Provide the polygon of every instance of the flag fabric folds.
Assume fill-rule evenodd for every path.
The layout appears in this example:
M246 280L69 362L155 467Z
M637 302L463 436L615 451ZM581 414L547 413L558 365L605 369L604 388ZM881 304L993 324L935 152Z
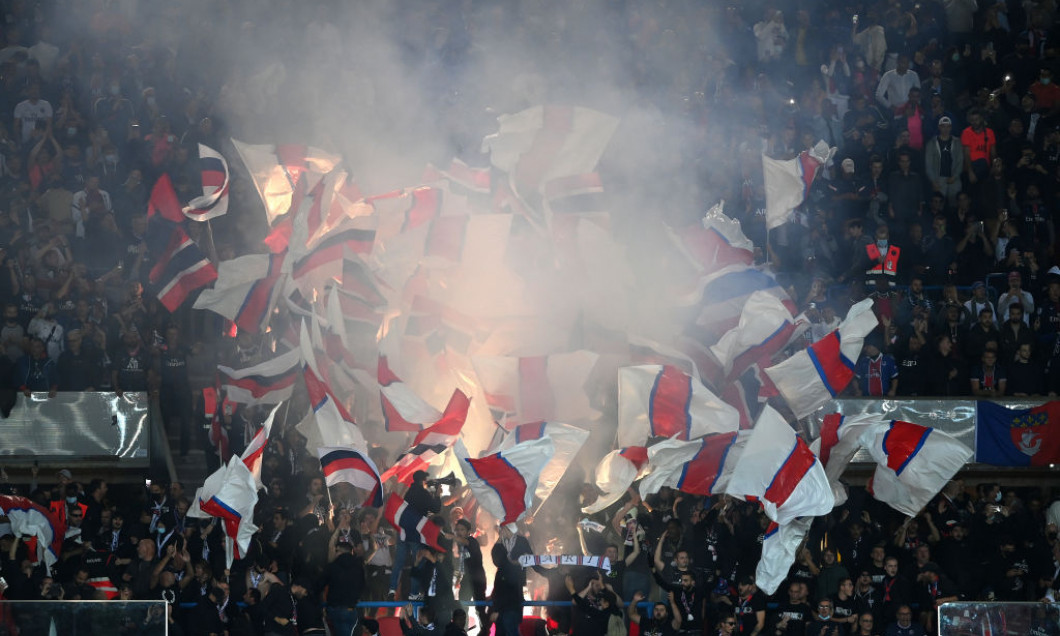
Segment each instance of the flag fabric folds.
M600 494L595 502L581 509L585 514L593 514L606 508L619 500L636 479L643 477L649 468L648 463L647 449L642 446L637 447L628 447L611 451L598 463L595 469L594 483Z
M837 413L825 415L821 428L819 437L810 444L810 448L817 456L824 467L835 498L835 505L839 506L846 502L847 494L846 489L840 482L841 477L855 455L861 447L860 436L868 428L879 423L879 417L875 415L866 415L847 416Z
M222 467L209 476L197 492L195 500L189 509L188 516L199 518L215 517L222 521L225 537L227 567L231 567L234 560L243 558L247 554L252 536L259 530L252 522L254 508L258 500L256 484L250 471L240 458L232 457L227 465Z
M510 448L475 459L469 457L461 442L457 442L456 453L468 485L481 506L502 524L515 523L524 517L530 508L540 473L553 456L555 448L552 439L546 436L517 444Z
M278 403L270 412L260 428L248 444L241 457L244 463L250 471L259 490L264 487L261 478L261 469L264 452L269 438L276 413L280 407Z
M795 158L788 160L775 160L763 154L762 158L766 205L766 217L767 229L773 229L787 222L792 216L794 209L803 203L818 172L834 153L834 149L830 149L824 141L820 141L812 148L802 152Z
M380 356L378 360L377 373L384 424L387 431L418 431L438 421L443 415L421 398L391 370L386 356Z
M256 145L246 144L233 139L232 143L247 169L265 208L267 222L270 226L300 203L297 193L302 196L313 189L321 179L339 163L339 157L316 148L299 145Z
M645 446L648 440L655 437L677 438L683 440L694 439L710 433L732 432L739 429L739 413L690 375L671 365L642 365L620 368L618 374L619 423L617 432L619 446Z
M35 503L24 497L5 495L0 495L0 514L6 516L15 537L28 536L36 538L36 553L34 557L37 562L42 560L49 570L60 558L67 525L50 510Z
M708 496L724 492L735 468L739 463L739 457L749 435L730 432L709 435L692 441L669 439L648 448L648 459L652 471L641 481L640 490L642 497L658 492L663 487L668 487L692 494Z
M1046 466L1060 462L1060 402L1054 401L1028 409L1010 409L989 401L978 401L977 405L975 462L1000 466Z
M347 483L355 487L368 491L368 496L364 505L377 508L383 505L382 484L378 470L373 462L367 454L356 449L339 447L324 447L318 449L318 455L327 486L331 487L339 483Z
M768 596L774 594L779 586L787 577L791 566L794 562L798 549L806 537L812 522L812 517L799 517L782 526L772 521L767 528L762 540L762 552L756 568L755 585Z
M160 302L171 312L175 312L185 301L189 295L217 279L218 273L215 267L203 253L197 244L190 238L182 227L178 225L165 224L168 228L151 228L151 232L170 230L169 237L156 262L149 272L148 281ZM164 222L156 221L152 223L156 225Z
M283 269L286 253L272 255L254 254L243 256L220 263L217 280L213 288L205 290L200 294L193 306L197 309L208 309L234 322L240 329L256 333L262 331L274 306L279 293L284 288L279 282L284 273Z
M562 477L589 437L589 431L566 424L551 422L539 422L518 426L507 434L500 445L500 450L505 450L523 442L548 436L553 440L555 451L553 457L541 470L534 495L543 503L552 493Z
M264 404L278 404L291 396L297 376L298 365L301 360L299 349L292 349L278 356L255 365L237 370L223 365L218 365L222 385L228 398L234 402L247 405Z
M219 152L201 143L197 145L199 150L199 162L201 177L202 195L191 200L182 210L183 214L189 219L197 221L206 221L226 214L228 209L229 187L229 171L227 162Z
M730 378L739 377L751 365L764 360L768 362L787 345L795 331L795 326L791 313L785 304L774 295L763 291L755 291L748 299L742 310L738 325L722 336L718 343L711 347L711 351L722 366L726 376Z
M750 434L725 490L730 495L758 500L769 518L781 525L788 523L797 517L825 515L834 508L834 498L822 465L807 445L775 410L767 406L763 410Z
M902 421L895 420L870 427L861 434L860 441L878 464L872 480L872 493L876 499L909 516L916 516L973 455L972 451L950 435L936 429Z
M765 370L797 418L805 417L841 392L853 378L855 362L860 354L865 337L875 329L878 322L872 310L873 302L872 298L861 301L852 307L840 327L806 349Z
M737 265L752 266L753 262L754 245L743 233L739 221L730 218L722 212L723 202L711 208L700 223L684 228L679 232L668 231L670 239L697 271L707 274L727 266Z
M546 421L579 422L595 418L600 413L591 405L585 386L599 358L596 353L580 350L571 352L542 356L477 356L472 358L472 364L490 408L507 417L509 421L516 424Z
M455 390L441 418L435 423L419 432L414 439L412 444L381 477L384 482L395 476L401 483L409 483L414 472L425 469L440 455L456 443L467 417L470 401L462 391Z
M400 540L421 543L441 552L448 552L447 547L442 544L441 528L432 520L422 515L396 494L391 494L387 500L383 512L384 517L398 532Z

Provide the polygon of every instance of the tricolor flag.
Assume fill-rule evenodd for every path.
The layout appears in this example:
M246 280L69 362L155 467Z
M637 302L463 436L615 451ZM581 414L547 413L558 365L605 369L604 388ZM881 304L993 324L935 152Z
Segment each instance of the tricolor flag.
M175 312L184 302L190 294L204 287L218 278L218 271L196 244L186 233L182 227L156 219L152 224L151 234L170 229L169 239L149 273L148 281L159 301L171 312Z
M202 196L194 198L181 210L187 218L197 221L205 221L226 214L228 209L229 187L229 171L227 163L223 156L215 150L201 143L198 145L202 190Z
M804 151L793 159L781 161L762 155L766 201L766 212L767 230L781 226L791 218L794 210L804 201L817 174L835 152L835 148L829 148L824 141L819 141L812 149Z
M768 361L785 348L795 332L795 324L791 313L787 306L774 295L763 291L755 291L748 299L742 310L739 323L735 328L724 334L718 342L711 347L711 351L722 366L726 377L731 379L739 377L752 365L764 360Z
M764 535L762 545L762 553L756 568L755 585L767 595L772 595L786 578L800 546L805 539L812 523L812 517L799 517L782 526L773 521L768 526Z
M754 261L754 245L743 233L739 221L727 217L722 211L725 202L721 202L709 210L702 222L683 228L678 233L668 229L669 237L673 243L699 273L708 274L727 266L737 265L752 266Z
M879 423L879 416L867 414L848 416L832 412L824 417L819 436L810 446L824 467L836 500L836 506L840 506L846 501L847 493L840 480L845 470L861 447L860 437L866 429Z
M264 404L277 404L289 398L292 394L301 357L300 350L292 349L276 357L255 365L237 370L223 365L218 365L222 385L228 398L234 402L247 405Z
M377 373L383 417L386 430L396 432L419 431L441 419L442 413L432 407L421 398L390 369L387 357L381 355L378 360Z
M365 501L365 505L376 508L383 505L382 487L379 472L374 463L367 454L357 449L349 448L324 447L318 449L318 455L327 486L331 487L339 483L347 483L355 487L368 491L368 496Z
M869 298L862 301L852 307L838 329L784 361L765 370L797 418L805 417L843 391L853 378L855 362L860 354L865 337L876 328L878 321L872 310L873 300Z
M258 488L264 488L261 478L261 469L264 451L270 435L275 416L281 404L277 404L270 412L260 428L249 443L241 456L244 463L250 471Z
M489 167L479 168L474 168L457 158L453 158L447 168L441 169L434 166L428 166L427 172L424 176L424 181L436 181L444 178L448 180L451 186L456 185L461 189L470 193L483 194L489 194L491 190L491 172Z
M331 172L340 161L339 157L316 148L299 145L248 145L233 139L232 142L246 167L264 204L268 226L274 225L276 220L299 206L304 195L312 190L327 173Z
M447 547L442 544L441 528L433 521L423 515L396 494L391 494L387 500L383 512L383 516L398 532L400 540L419 543L441 552L447 552L451 545Z
M976 462L1000 466L1047 466L1060 462L1060 402L1052 401L1030 408L1009 408L987 401L977 401L976 434Z
M401 483L410 483L413 473L419 470L424 470L440 455L456 443L467 417L470 401L468 397L457 389L453 394L440 419L417 434L410 448L401 455L390 468L383 473L382 478L384 482L395 476Z
M211 444L217 451L223 462L227 462L231 455L227 430L223 423L222 416L225 409L235 408L233 404L226 396L219 401L220 387L204 387L202 391L205 418L210 421L210 426L208 437Z
M744 306L753 293L759 291L768 293L779 299L794 316L796 308L787 293L779 284L771 273L754 268L741 265L733 265L719 270L703 278L700 283L698 291L680 301L683 304L697 304L700 308L700 313L696 320L696 326L704 331L706 336L715 340L738 325Z
M232 457L226 467L222 467L209 476L198 490L192 505L189 509L188 516L195 518L203 518L214 517L222 520L225 535L227 567L231 567L234 560L245 557L249 548L251 539L258 529L252 522L254 508L258 501L257 487L249 470L240 458Z
M582 509L585 514L594 514L608 507L620 499L635 480L644 476L649 469L647 451L644 446L628 447L611 451L598 463L595 472L594 483L599 493L597 500Z
M508 174L509 181L515 194L523 198L539 192L544 184L558 178L590 173L594 171L618 124L618 118L583 107L536 106L514 114L504 115L498 118L499 130L483 139L482 152L488 152L493 166Z
M808 446L776 411L767 406L763 410L751 432L725 490L729 495L758 500L769 518L782 526L798 517L824 515L834 508L834 497L822 466Z
M738 463L742 447L747 443L748 433L729 432L709 435L692 441L683 441L676 439L668 439L648 448L648 460L652 471L641 481L640 492L645 496L657 492L664 486L692 494L709 496L723 492Z
M501 524L515 523L526 515L532 505L534 492L542 469L551 459L555 451L552 439L548 436L520 443L508 449L475 459L469 457L462 443L458 441L455 450L468 485L482 507Z
M31 556L37 563L43 560L49 572L61 555L67 525L50 510L35 503L24 497L5 495L0 495L0 514L6 516L14 535L32 537L36 538L36 554Z
M543 504L551 494L589 437L589 431L566 424L551 422L540 422L520 425L507 434L499 446L499 450L505 450L527 441L541 438L546 436L552 439L554 446L554 455L540 472L535 495Z
M739 429L739 416L736 410L716 396L700 382L676 367L668 365L643 365L619 368L618 379L619 422L617 434L619 446L645 446L648 440L657 437L691 440L710 433L732 432Z
M872 482L872 495L910 517L916 516L973 455L972 451L953 437L939 430L907 422L895 420L870 427L861 434L860 441L878 464Z
M239 329L255 333L262 331L284 285L280 284L286 253L269 255L259 254L247 255L220 263L217 281L212 289L204 290L193 305L194 309L208 309L234 322Z

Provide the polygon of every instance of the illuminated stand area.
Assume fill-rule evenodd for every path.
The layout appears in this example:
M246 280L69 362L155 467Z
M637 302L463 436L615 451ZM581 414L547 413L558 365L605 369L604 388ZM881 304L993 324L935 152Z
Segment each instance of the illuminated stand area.
M1026 635L1053 634L1060 632L1060 604L1040 602L1036 603L998 602L960 602L943 604L938 610L939 636L972 636L1018 634Z

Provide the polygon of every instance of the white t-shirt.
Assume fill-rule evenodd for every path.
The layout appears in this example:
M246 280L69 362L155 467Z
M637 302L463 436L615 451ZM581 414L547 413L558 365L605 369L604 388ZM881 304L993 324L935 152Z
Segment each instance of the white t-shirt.
M47 101L43 99L38 99L35 105L28 99L19 103L14 110L14 116L17 120L21 120L21 142L24 143L29 140L36 124L38 120L52 119L53 111L51 104Z

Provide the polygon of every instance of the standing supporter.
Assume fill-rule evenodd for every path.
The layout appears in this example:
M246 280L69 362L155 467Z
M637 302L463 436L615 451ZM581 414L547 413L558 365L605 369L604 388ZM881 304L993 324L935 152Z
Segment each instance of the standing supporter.
M410 507L421 515L427 517L439 513L441 509L441 503L438 495L428 489L426 483L428 474L424 471L416 471L413 475L413 480L405 494L404 498ZM396 547L393 571L391 575L388 599L393 600L404 568L410 556L414 556L422 547L418 542L402 540ZM421 593L417 579L410 577L409 599L417 600Z
M679 585L674 585L661 577L658 571L653 570L656 581L661 589L668 595L680 616L682 632L699 632L704 629L708 598L704 590L697 585L693 573L686 571L681 572Z
M633 594L628 610L630 623L638 626L640 634L647 636L676 636L681 627L681 620L679 612L676 606L668 606L667 603L659 602L653 603L650 615L645 616L640 613L639 604L646 598L642 592L638 591Z
M897 393L899 382L897 364L892 356L881 352L880 347L882 343L879 338L870 336L866 341L863 347L863 355L858 359L855 370L857 376L856 393L860 396L881 396L894 397ZM833 551L832 556L834 562L835 555ZM826 591L826 595L832 592Z
M807 625L812 618L813 612L807 601L808 597L807 585L803 582L793 582L788 585L787 594L788 598L786 602L780 603L778 608L773 614L771 623L773 632L778 636L805 636Z
M767 603L765 597L758 589L753 578L749 576L743 576L738 583L736 597L732 602L734 618L739 625L735 633L744 634L760 634L765 627Z
M838 590L836 595L833 600L834 607L833 612L832 621L842 624L848 633L852 630L856 628L858 616L857 605L854 596L854 585L853 581L850 577L846 577L839 582Z
M179 328L172 324L165 330L165 341L158 349L156 366L160 387L159 407L163 415L167 430L175 430L179 432L179 450L181 458L187 457L189 451L193 425L192 406L192 397L188 377L187 360L188 352L181 340Z
M926 636L924 629L920 624L912 622L913 614L909 605L903 604L895 610L895 619L889 622L888 626L885 632L885 636Z
M952 136L952 119L946 115L938 119L938 134L927 142L924 148L925 158L925 175L934 191L942 194L950 206L956 205L957 195L961 190L961 176L963 168L964 152L959 140Z
M454 551L456 555L455 581L459 591L459 601L485 601L487 580L483 562L482 549L478 538L474 536L472 523L466 519L461 519L455 523ZM480 606L478 612L481 621L480 625L486 624L488 615L484 607Z
M1004 366L1014 359L1018 348L1025 344L1033 346L1036 340L1035 336L1027 324L1023 306L1017 302L1008 306L1008 317L1000 326L1000 342L999 359Z
M533 554L532 548L525 537L515 533L506 525L501 525L499 532L499 540L495 542L490 555L496 568L490 617L495 626L497 636L518 636L518 626L521 620L523 604L523 588L526 583L526 574L519 560L520 556Z
M151 369L149 356L145 346L143 346L139 332L131 329L125 329L121 336L121 345L114 358L111 370L111 382L115 392L120 397L125 391L146 391L155 378Z
M907 102L910 89L914 87L920 87L920 80L918 74L910 68L910 61L908 55L898 55L897 64L895 68L884 73L881 77L874 94L878 103L890 112Z
M886 623L899 613L903 607L908 610L907 603L912 600L912 591L909 579L899 575L899 563L896 557L890 556L885 559L884 564L885 575L879 585L880 593L880 615Z
M968 126L962 131L960 141L965 153L964 164L964 174L969 185L973 186L986 179L991 163L997 155L997 141L993 130L987 127L983 112L977 108L973 108L968 115Z

